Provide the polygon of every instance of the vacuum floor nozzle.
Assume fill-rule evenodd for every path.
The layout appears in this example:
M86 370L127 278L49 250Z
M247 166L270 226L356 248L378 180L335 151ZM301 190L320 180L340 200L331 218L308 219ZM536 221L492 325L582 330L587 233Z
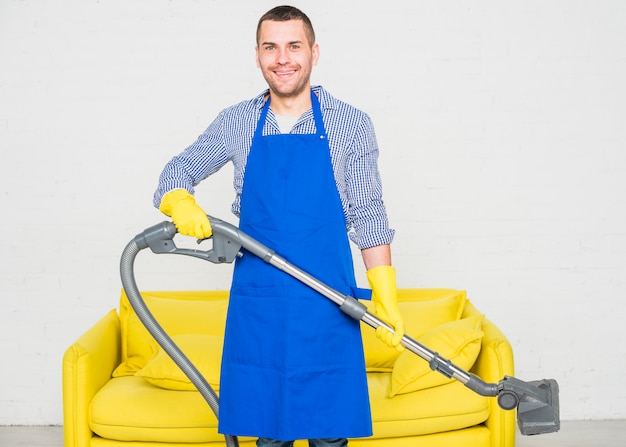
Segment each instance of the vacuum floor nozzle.
M520 398L517 413L518 424L520 431L523 435L533 435L557 432L560 428L559 401L559 394L558 383L552 379L544 379L536 381L524 382L523 391L522 393L518 387L518 394Z

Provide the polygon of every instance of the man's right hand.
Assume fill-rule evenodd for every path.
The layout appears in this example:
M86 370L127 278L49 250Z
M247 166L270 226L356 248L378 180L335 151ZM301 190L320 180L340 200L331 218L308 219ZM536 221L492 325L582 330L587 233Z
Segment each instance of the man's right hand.
M380 265L366 271L368 281L372 289L372 301L375 307L375 315L395 328L393 334L382 326L379 326L376 330L376 336L390 347L395 348L398 352L402 352L405 348L401 343L404 333L404 323L398 307L395 270L392 266L384 265Z
M212 236L212 229L207 215L197 203L192 195L184 189L177 189L169 192L164 195L159 206L159 210L171 218L179 233L199 239L204 239Z

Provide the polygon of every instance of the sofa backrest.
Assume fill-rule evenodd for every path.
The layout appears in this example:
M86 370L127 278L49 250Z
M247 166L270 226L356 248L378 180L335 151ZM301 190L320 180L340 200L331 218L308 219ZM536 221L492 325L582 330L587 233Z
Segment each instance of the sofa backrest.
M227 310L229 292L223 291L154 291L142 292L142 297L157 320L170 336L185 334L198 334L223 336ZM465 309L466 293L455 289L398 289L399 308L404 317L406 332L416 338L437 326L461 318ZM113 373L115 377L133 375L145 366L150 359L159 351L157 344L138 318L131 306L123 290L120 301L120 315L122 350L122 361ZM376 371L387 372L391 371L399 353L378 340L373 329L361 322L367 371ZM370 301L362 301L372 313L373 307Z

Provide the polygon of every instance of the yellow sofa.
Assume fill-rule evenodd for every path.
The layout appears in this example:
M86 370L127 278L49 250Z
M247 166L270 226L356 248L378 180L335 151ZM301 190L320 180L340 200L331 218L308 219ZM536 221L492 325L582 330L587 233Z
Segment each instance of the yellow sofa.
M207 403L161 350L139 321L122 291L119 313L113 309L68 348L63 359L64 438L66 447L208 447L225 445L224 438L216 432L217 420ZM514 447L516 430L514 412L500 410L495 399L479 396L459 383L429 369L428 363L406 350L401 355L388 348L377 339L372 329L362 324L362 330L373 423L374 437L350 440L351 447L418 447L423 446ZM498 382L506 375L513 375L513 356L511 346L501 331L478 311L466 297L465 292L451 289L399 289L399 305L409 334L427 346L488 382ZM166 291L141 293L157 319L213 386L219 391L219 362L228 298L227 291ZM240 446L254 446L254 438L239 438ZM308 445L303 441L297 441L296 446Z

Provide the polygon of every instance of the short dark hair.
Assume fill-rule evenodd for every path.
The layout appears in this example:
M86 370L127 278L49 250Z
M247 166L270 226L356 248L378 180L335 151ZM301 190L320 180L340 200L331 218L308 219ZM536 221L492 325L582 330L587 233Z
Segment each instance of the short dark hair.
M312 46L315 42L315 33L311 22L307 15L296 7L285 5L281 6L278 6L268 11L259 19L256 35L257 45L259 44L260 34L260 29L263 22L268 20L275 21L279 21L302 20L309 43Z

